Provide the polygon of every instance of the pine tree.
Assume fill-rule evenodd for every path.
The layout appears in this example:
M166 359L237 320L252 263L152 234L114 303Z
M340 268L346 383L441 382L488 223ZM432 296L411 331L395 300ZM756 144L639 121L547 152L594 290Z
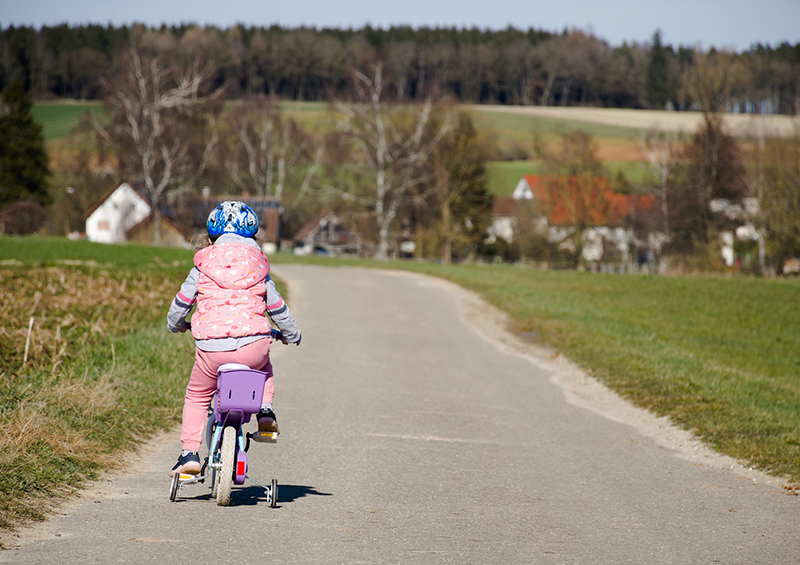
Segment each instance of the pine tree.
M33 200L45 205L48 199L47 186L47 179L49 175L48 162L41 125L35 122L31 113L32 102L21 81L17 80L4 89L0 95L0 173L0 210L15 202Z
M646 88L648 99L653 108L663 109L670 98L670 86L669 65L666 50L662 43L660 30L656 30L653 35L646 77Z

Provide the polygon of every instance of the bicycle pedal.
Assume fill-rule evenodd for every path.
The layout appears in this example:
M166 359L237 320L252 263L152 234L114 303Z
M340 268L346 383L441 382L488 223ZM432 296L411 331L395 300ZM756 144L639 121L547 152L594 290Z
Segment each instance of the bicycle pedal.
M181 473L179 476L179 480L181 481L185 481L195 479L197 478L197 475L194 475Z
M253 432L252 437L253 441L264 443L277 443L278 433L276 432Z

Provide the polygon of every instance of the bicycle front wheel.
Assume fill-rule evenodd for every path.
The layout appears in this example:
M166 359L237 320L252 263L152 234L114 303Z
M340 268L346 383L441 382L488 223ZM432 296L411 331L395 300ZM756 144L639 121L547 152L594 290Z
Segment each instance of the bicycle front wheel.
M225 506L229 505L233 479L236 449L237 430L232 426L226 426L223 431L220 449L220 461L221 465L219 471L216 475L215 487L217 504L221 506Z

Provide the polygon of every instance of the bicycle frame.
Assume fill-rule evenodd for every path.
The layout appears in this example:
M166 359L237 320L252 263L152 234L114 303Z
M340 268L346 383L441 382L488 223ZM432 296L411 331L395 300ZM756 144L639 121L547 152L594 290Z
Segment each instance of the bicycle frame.
M247 475L248 468L247 453L251 439L255 434L243 432L243 426L260 410L267 374L240 364L223 364L218 371L217 388L211 407L212 411L206 429L206 441L209 451L199 476L183 475L176 474L173 479L170 497L173 501L184 485L204 482L210 476L212 480L212 496L216 497L218 505L229 505L231 484L241 485L248 479L264 488L271 508L277 505L277 481L273 479L270 487L266 486ZM275 443L276 434L260 434L260 440Z

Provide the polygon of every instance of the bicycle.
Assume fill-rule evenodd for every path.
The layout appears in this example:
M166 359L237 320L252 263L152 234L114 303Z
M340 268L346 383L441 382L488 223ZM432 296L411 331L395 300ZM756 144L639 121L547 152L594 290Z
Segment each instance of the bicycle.
M249 476L247 455L251 440L266 443L276 443L278 432L243 432L243 426L260 410L267 374L238 363L228 363L219 367L216 392L211 405L204 438L208 451L199 475L176 473L171 480L170 499L173 503L184 485L203 483L210 477L212 488L211 495L220 506L229 506L233 485L242 485L247 479L264 488L269 506L275 509L278 498L278 482L273 478L269 486L263 484ZM272 330L273 339L286 343L278 330Z

